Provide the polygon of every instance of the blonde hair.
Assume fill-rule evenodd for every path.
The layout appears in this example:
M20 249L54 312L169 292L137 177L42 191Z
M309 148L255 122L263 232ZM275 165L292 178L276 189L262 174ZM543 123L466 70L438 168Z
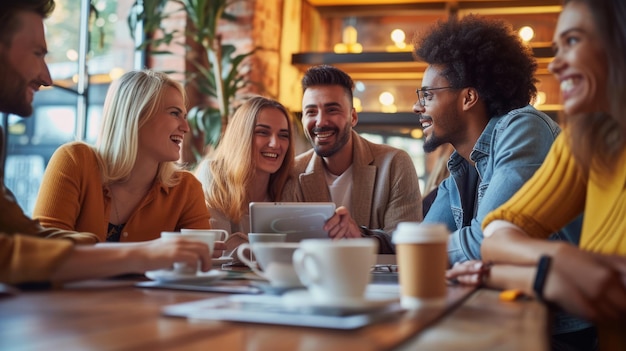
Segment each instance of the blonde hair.
M138 150L138 139L139 131L156 113L167 88L172 87L178 90L186 103L186 95L182 86L163 73L146 70L128 72L110 86L105 100L101 127L95 148L100 160L103 182L105 184L126 180L135 164ZM175 186L180 180L180 167L174 162L164 162L159 164L157 178L164 186Z
M256 164L253 156L254 144L254 132L258 115L261 110L269 108L276 109L282 112L287 120L289 133L289 143L283 163L277 172L270 175L268 190L270 201L280 201L283 189L290 175L294 160L293 124L292 117L283 105L274 100L260 96L254 96L241 105L235 112L221 140L212 157L205 157L196 170L196 175L201 182L203 186L207 206L218 210L224 214L232 221L239 221L246 212L249 202L248 191L253 185L253 180L256 170Z

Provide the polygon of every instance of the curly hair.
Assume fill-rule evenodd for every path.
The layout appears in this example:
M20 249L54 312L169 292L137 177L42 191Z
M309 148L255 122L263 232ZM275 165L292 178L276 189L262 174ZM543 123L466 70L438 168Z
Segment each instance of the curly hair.
M537 93L535 73L537 65L531 49L523 43L511 26L500 20L493 20L475 15L468 15L459 20L454 18L446 22L438 22L424 36L417 34L414 40L416 49L415 55L420 60L430 64L444 65L443 75L455 88L474 87L484 102L490 117L500 116L514 109L528 105Z

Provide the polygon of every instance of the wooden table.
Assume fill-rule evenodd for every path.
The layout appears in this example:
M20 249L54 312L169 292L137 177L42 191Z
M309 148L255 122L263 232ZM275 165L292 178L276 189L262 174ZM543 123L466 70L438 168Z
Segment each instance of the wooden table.
M182 318L163 317L160 313L162 306L223 295L219 294L168 290L134 288L134 281L122 280L89 281L66 289L22 292L15 296L0 298L0 350L214 350L218 351L241 350L322 350L326 351L341 350L391 350L547 350L547 310L534 300L522 300L514 302L500 302L496 291L481 289L477 290L456 286L448 287L448 308L435 308L404 312L390 320L352 331L346 331L225 322L192 322Z

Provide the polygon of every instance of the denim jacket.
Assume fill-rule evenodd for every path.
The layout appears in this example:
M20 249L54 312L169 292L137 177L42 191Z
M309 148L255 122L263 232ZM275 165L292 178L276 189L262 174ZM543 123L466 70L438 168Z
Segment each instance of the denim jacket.
M481 224L487 214L508 200L535 172L539 168L560 130L559 126L548 116L529 105L525 107L511 111L504 116L492 118L478 139L470 155L470 159L474 162L474 166L454 151L447 165L451 175L439 185L437 196L425 217L424 222L444 222L452 233L448 242L448 258L450 264L473 259L481 259L480 247L483 239ZM562 312L558 311L551 329L552 335L575 331L590 327L590 323ZM550 240L566 240L578 245L582 223L582 214L562 230L552 235Z
M455 151L448 162L449 176L440 184L436 198L423 221L444 223L452 233L448 243L448 255L450 264L473 259L481 259L480 248L483 238L481 224L486 215L508 200L535 172L539 168L560 130L558 124L545 114L528 105L522 108L513 110L503 116L491 118L475 145L470 155L473 165ZM581 221L570 224L569 229L559 234L562 239L578 242Z

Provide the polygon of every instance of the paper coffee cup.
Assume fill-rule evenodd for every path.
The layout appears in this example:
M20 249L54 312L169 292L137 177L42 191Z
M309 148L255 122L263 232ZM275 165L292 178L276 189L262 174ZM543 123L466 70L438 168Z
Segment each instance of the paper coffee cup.
M447 250L447 243L449 232L446 226L442 224L437 224L410 222L401 222L393 234L393 241L396 246L397 261L401 294L401 306L410 309L428 306L437 306L445 304L446 286L445 273L448 265Z

